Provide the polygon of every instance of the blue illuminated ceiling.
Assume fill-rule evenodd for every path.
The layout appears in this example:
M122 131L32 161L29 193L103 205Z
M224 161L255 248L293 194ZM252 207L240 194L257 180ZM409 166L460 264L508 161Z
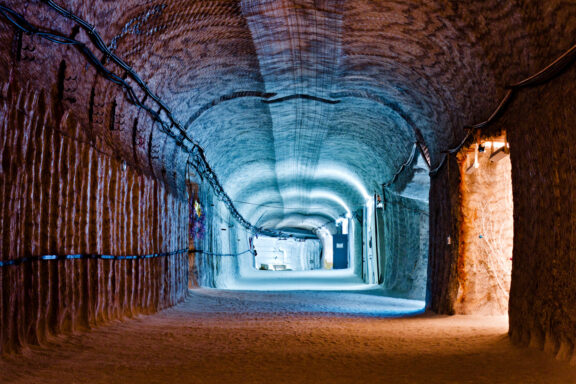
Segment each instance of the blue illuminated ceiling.
M114 52L128 63L172 109L174 116L186 126L188 134L204 146L206 157L240 213L255 225L271 228L292 227L311 228L362 206L367 197L380 192L382 183L388 182L411 153L415 140L429 148L432 164L437 164L443 150L463 137L462 125L485 118L498 99L503 76L513 76L522 66L522 48L499 38L498 29L510 31L522 30L521 6L460 5L452 1L286 0L237 1L228 0L123 2L121 7L114 1L89 2L69 0L62 4L93 23ZM147 136L145 123L134 130L107 132L94 122L94 130L118 145L140 167L150 167L155 174L183 175L187 156L160 134ZM420 158L413 183L404 188L412 197L426 198L427 180ZM57 30L74 32L54 16L39 17L35 18ZM34 8L12 0L14 8L34 20ZM95 92L94 109L106 103L107 92ZM116 110L126 115L134 114L133 107L120 100ZM157 150L148 152L140 137L150 137ZM88 85L77 92L90 93ZM104 82L94 80L97 90ZM138 161L147 155L150 161Z

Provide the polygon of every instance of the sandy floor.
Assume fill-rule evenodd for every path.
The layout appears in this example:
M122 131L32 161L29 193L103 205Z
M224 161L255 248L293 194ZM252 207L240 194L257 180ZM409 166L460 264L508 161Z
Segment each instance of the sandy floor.
M104 326L88 333L57 338L48 346L34 348L0 362L0 383L108 383L449 383L576 383L576 369L536 351L511 347L506 336L507 318L443 317L416 314L423 303L383 298L371 291L331 293L327 292L231 292L211 290L194 290L184 304L152 316L145 316ZM391 317L401 312L413 313L403 318Z

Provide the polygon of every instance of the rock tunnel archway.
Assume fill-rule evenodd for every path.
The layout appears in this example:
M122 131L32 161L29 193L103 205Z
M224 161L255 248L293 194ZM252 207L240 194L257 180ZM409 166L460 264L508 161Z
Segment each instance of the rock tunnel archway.
M416 4L399 0L382 3L367 1L214 1L128 2L120 9L112 2L62 1L77 19L50 1L30 2L8 1L1 6L0 55L2 154L2 292L0 348L5 352L45 340L46 335L92 326L117 318L156 311L181 301L187 289L190 208L185 183L191 179L200 186L205 212L216 213L209 224L213 232L226 228L227 243L212 233L195 261L236 275L238 268L231 259L209 259L210 254L236 254L249 248L250 230L276 232L297 225L306 229L320 226L319 219L357 212L370 197L387 195L382 189L404 165L416 142L421 166L409 168L409 180L394 180L392 202L411 197L411 213L429 203L428 308L438 313L454 313L457 295L460 212L458 163L453 153L444 153L467 137L463 126L485 120L508 92L505 87L537 72L566 51L562 65L573 60L572 42L559 37L574 36L576 11L571 3L556 1L487 2L469 5L442 0ZM564 358L574 355L573 311L573 161L569 147L575 136L569 128L574 116L574 68L568 65L562 75L551 76L519 92L498 121L482 132L487 135L508 130L514 195L514 250L510 305L510 336L516 343L536 345ZM422 182L424 162L433 170L429 183Z

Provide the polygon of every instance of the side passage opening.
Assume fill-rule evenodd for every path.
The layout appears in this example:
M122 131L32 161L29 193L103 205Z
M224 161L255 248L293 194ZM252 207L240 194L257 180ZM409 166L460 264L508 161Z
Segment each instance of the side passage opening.
M511 278L513 238L513 207L510 157L505 137L481 140L461 152L458 157L461 174L461 241L458 264L459 288L455 309L457 313L464 314L495 315L507 313Z
M319 239L315 238L303 238L281 237L279 238L262 236L254 239L254 264L255 268L261 270L276 271L280 270L285 271L301 271L322 269L323 265L322 250L322 245Z

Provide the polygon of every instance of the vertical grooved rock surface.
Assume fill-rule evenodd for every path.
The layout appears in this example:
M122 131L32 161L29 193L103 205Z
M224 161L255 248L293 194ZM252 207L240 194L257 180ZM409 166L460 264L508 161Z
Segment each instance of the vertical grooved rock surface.
M447 160L447 164L431 179L429 205L430 221L430 233L427 293L427 309L440 314L455 314L454 306L458 289L458 279L457 263L459 251L460 213L461 198L458 192L460 183L459 166L455 157L450 155Z
M274 229L315 228L365 204L366 197L379 192L406 159L415 140L426 147L434 167L465 135L462 127L488 118L509 86L543 68L571 46L576 35L575 0L456 1L358 0L183 0L159 1L59 0L59 4L95 27L87 32L42 1L5 0L1 2L23 16L32 28L79 40L83 45L57 44L32 33L22 33L4 17L0 18L0 260L14 260L37 255L89 253L113 255L146 254L188 248L188 206L185 184L189 153L167 133L157 119L170 126L167 114L104 49L93 44L95 31L107 47L126 62L161 100L194 141L202 147L208 163L239 212L255 226ZM575 101L576 68L543 86L521 91L500 121L510 138L515 231L510 299L510 335L515 342L535 345L562 356L571 356L576 342L576 211ZM189 258L183 255L139 260L72 260L33 262L0 268L0 350L9 352L28 342L42 342L47 334L85 328L110 319L157 310L178 301L186 291ZM446 166L431 180L427 308L442 314L455 314L462 269L458 269L462 215L461 180L457 158L450 156ZM202 205L211 216L202 249L224 254L243 249L244 241L229 242L242 232L230 229L230 218L221 207L210 208L206 198ZM199 285L218 286L222 276L236 274L239 266L230 258L198 253ZM128 82L149 113L135 106L126 89L104 77L108 70ZM401 216L398 228L411 226L408 215ZM81 47L94 52L95 59L90 62Z
M576 132L573 125L576 120L576 67L572 66L567 73L540 87L526 90L519 95L502 121L502 127L509 127L508 134L511 149L512 181L514 200L514 241L512 279L510 295L510 336L513 341L523 345L532 345L563 358L575 359L574 350L576 343L576 162L575 152Z
M181 198L168 193L160 183L128 167L124 168L120 161L110 156L88 140L83 127L44 92L14 82L0 85L6 92L0 100L0 204L1 260L6 261L46 255L90 254L124 256L170 252L188 248L188 203ZM188 257L184 252L172 256L133 260L78 259L33 261L0 267L0 353L15 351L26 343L42 343L49 334L86 329L102 322L142 313L150 313L179 302L187 292Z

